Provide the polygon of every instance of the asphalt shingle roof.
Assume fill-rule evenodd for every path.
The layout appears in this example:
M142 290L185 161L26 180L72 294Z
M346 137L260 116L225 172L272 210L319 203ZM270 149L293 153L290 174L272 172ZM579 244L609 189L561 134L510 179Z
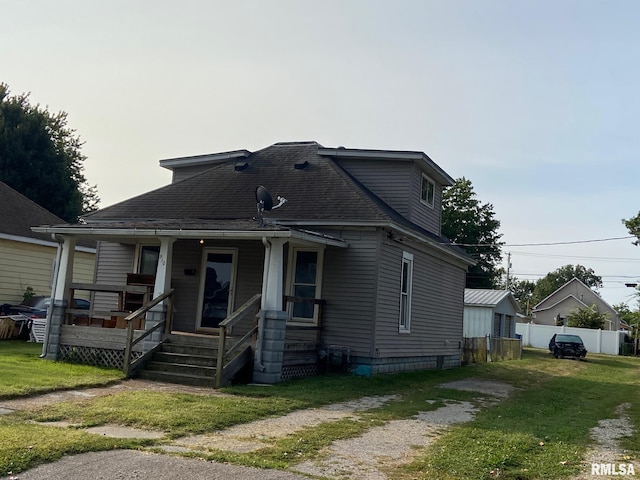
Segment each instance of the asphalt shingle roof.
M10 235L48 241L52 241L51 236L47 234L35 233L29 227L46 224L57 224L65 222L63 220L2 182L0 182L0 233Z
M286 220L335 220L372 221L388 220L390 216L331 159L317 155L318 143L277 144L251 154L246 160L248 167L241 171L236 171L234 161L215 166L205 172L103 209L85 217L87 222L116 220L169 219L207 219L214 220L249 219L256 215L255 189L262 184L275 199L279 195L288 199L284 207L265 214L266 218ZM294 163L308 161L306 168L294 169Z

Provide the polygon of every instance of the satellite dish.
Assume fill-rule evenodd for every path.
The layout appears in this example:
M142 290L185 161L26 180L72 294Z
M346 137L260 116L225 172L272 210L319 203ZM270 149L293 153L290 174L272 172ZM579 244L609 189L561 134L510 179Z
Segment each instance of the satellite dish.
M273 207L273 200L270 194L266 188L262 186L258 186L256 189L256 200L258 204L258 209L265 211L271 211Z
M263 219L263 211L270 211L279 208L287 202L286 198L279 196L277 198L278 204L274 206L272 197L268 191L264 186L257 186L255 194L256 198L259 221L261 226L264 224Z

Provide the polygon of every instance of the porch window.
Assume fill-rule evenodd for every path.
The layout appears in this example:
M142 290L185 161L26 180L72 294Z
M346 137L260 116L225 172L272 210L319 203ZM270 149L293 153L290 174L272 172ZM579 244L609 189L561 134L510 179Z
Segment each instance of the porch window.
M290 292L291 296L312 299L320 298L320 293L322 261L322 250L304 250L294 248L292 254L292 269L289 277L291 280ZM318 310L316 304L305 302L292 302L289 307L289 312L292 322L307 323L317 323Z
M435 206L434 205L435 193L435 184L430 178L423 174L422 176L421 195L421 202L431 207Z
M138 273L145 274L151 274L155 275L157 270L159 256L160 246L141 245L139 255L138 269Z
M413 274L413 254L407 252L403 252L401 282L400 305L399 332L404 333L410 333L411 313L412 286Z

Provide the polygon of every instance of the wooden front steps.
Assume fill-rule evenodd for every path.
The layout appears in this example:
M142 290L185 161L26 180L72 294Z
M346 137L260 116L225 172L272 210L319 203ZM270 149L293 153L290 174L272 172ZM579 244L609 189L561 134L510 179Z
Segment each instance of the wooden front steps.
M154 353L151 359L138 374L140 378L157 381L215 388L219 339L217 336L171 333L162 344L159 350ZM250 360L249 356L245 353L245 360ZM242 367L247 363L243 360Z

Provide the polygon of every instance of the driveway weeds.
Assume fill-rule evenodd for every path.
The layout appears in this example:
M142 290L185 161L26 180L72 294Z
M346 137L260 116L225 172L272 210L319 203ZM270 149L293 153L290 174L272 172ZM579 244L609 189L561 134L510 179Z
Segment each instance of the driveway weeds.
M422 412L411 418L392 421L369 430L359 437L336 441L321 451L319 459L305 461L292 467L293 473L270 471L276 476L263 472L251 472L253 478L293 479L304 478L294 473L340 479L347 478L358 480L386 480L389 469L412 460L418 449L428 446L451 425L471 421L480 407L472 403L451 400L437 410ZM344 418L358 418L360 413L398 399L397 395L377 397L365 397L358 400L298 411L279 417L266 419L235 426L214 434L190 436L177 439L161 448L168 453L202 453L212 449L240 452L248 452L265 447L274 439L285 437L307 427ZM115 451L79 455L86 460L91 456L91 463L97 466L91 478L148 478L153 476L166 457L167 466L183 460L187 463L182 468L194 468L193 478L233 478L231 470L228 476L215 476L224 466L241 473L241 467L217 464L211 467L211 476L198 477L203 462L196 468L190 465L195 460L177 459L169 455L152 455L148 453ZM133 389L151 388L155 390L178 391L201 394L212 394L210 389L202 389L134 380L130 380L118 385L101 389L88 389L81 392L83 396L105 395ZM496 403L510 394L512 387L508 384L471 379L439 385L443 388L473 391L494 396ZM65 392L36 398L0 402L0 408L11 411L78 397L78 392ZM91 433L120 438L162 438L162 433L106 425L92 428ZM100 463L109 463L112 457L121 457L135 466L140 476L123 476L101 477ZM74 479L73 472L79 470L67 465L72 457L67 457L59 462L38 467L32 471L45 469L47 478ZM26 480L45 477L35 476L29 471L14 477ZM56 467L62 473L56 477Z

